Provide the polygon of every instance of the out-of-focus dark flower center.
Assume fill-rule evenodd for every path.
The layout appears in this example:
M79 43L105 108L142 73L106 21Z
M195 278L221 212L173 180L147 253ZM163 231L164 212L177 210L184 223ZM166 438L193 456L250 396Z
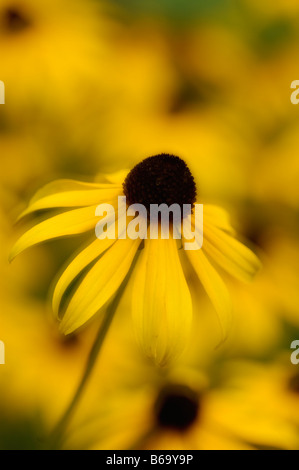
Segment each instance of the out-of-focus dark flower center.
M170 385L162 390L155 405L155 412L158 425L163 428L170 428L183 431L189 428L197 419L200 409L199 395L188 387L179 385Z
M59 343L61 347L62 348L68 350L76 349L80 344L80 341L78 336L76 333L72 333L72 334L65 336L60 336L59 339Z
M129 205L136 203L143 204L149 212L151 204L166 204L170 206L177 203L183 209L183 204L188 204L193 208L196 198L196 185L193 177L188 167L184 161L177 156L166 154L161 154L147 158L133 168L128 175L123 184L124 193L127 199Z
M299 395L299 375L297 372L296 374L290 377L288 384L288 388L290 391Z
M31 23L29 19L18 7L12 7L8 7L3 11L2 16L2 23L5 31L12 34L20 32L30 27Z

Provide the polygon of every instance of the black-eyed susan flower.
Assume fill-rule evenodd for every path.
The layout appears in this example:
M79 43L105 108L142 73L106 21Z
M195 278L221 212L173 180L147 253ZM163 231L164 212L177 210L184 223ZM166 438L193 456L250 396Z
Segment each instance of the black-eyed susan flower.
M98 374L94 374L93 387L89 387L89 392L83 403L87 401L90 408L79 408L68 429L62 448L71 449L107 449L198 450L298 449L298 397L299 383L296 367L290 363L290 349L280 361L276 360L263 362L245 358L232 359L231 349L221 348L215 350L203 344L208 329L200 331L200 318L193 318L196 327L192 329L189 346L177 361L165 369L155 367L141 355L136 354L136 345L133 338L128 339L130 327L125 316L119 315L114 324L112 334L108 336ZM211 311L206 303L201 310ZM101 382L95 382L100 374ZM129 297L124 306L129 305Z
M60 213L34 226L19 239L12 250L11 259L27 248L50 239L91 232L91 242L69 264L58 281L53 296L53 309L60 321L61 332L70 334L90 320L116 293L123 283L135 261L132 303L133 322L138 340L145 353L158 364L164 365L181 352L187 341L192 320L192 300L180 257L187 257L197 276L217 310L223 340L226 336L231 318L231 305L228 291L214 265L218 265L237 278L250 281L260 267L260 261L248 248L236 240L226 212L215 206L203 205L203 246L190 250L178 250L191 238L181 229L188 217L196 239L197 227L193 208L197 197L196 183L186 163L177 156L162 154L144 160L127 173L120 173L105 183L87 183L65 180L52 182L37 193L21 216L42 210L61 209ZM100 204L108 204L120 212L118 201L119 196L125 196L127 205L141 204L149 211L152 204L175 204L182 208L185 204L191 208L189 213L171 221L173 233L165 240L161 232L155 240L149 236L144 240L140 238L116 237L107 235L104 239L96 238L95 229L99 222L97 209ZM62 300L67 290L79 276L83 276L65 309L62 308ZM105 220L108 232L115 226L109 222L109 208ZM174 234L176 229L183 234L182 241L176 240ZM146 215L144 223L149 230L151 224ZM139 249L144 241L144 249Z
M113 380L109 382L110 391L99 389L97 399L93 408L87 414L79 413L73 423L64 445L68 449L109 449L126 450L130 449L165 450L241 450L276 449L293 450L298 448L298 377L290 376L288 368L279 369L277 364L266 366L254 362L240 361L226 361L222 363L221 380L213 368L206 372L182 363L179 369L171 368L163 377L154 370L147 369L146 381L143 372L145 365L136 361L133 375L131 362L126 362L125 355L116 364L122 363L116 386Z

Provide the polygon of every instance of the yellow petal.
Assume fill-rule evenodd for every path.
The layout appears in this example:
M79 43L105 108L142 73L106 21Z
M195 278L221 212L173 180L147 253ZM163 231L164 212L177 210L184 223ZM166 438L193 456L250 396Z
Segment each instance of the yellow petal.
M61 180L56 182L51 183L39 191L30 202L28 208L22 212L18 218L18 220L27 215L36 211L55 208L80 207L98 204L115 200L121 193L121 187L107 184L108 185L99 185L75 182L70 180ZM71 189L76 187L78 189Z
M135 240L125 239L123 240L117 240L103 255L95 264L85 276L72 298L67 308L60 325L61 331L65 334L70 334L85 323L103 307L106 303L115 293L129 271L139 246L141 240Z
M90 264L115 243L115 240L106 238L107 239L101 240L96 239L92 242L75 257L68 265L59 279L57 283L53 294L52 305L53 311L56 317L59 318L59 309L62 298L66 290L78 275Z
M133 291L132 313L137 338L146 355L151 358L159 365L164 365L181 353L187 341L192 317L192 305L190 293L184 275L180 261L175 240L149 239L145 241L145 247L136 266Z
M231 324L232 312L231 300L227 288L219 275L207 258L202 250L185 251L197 275L213 304L217 313L220 324L222 336L222 340L226 339Z
M203 247L207 254L220 266L233 276L243 281L250 282L261 267L261 263L255 254L248 248L230 235L214 226L207 227L205 224L204 229L204 236Z
M78 234L86 232L95 228L99 218L95 216L96 206L89 206L91 207L82 208L69 211L63 213L46 220L38 224L23 234L15 244L10 254L10 261L20 253L30 247L37 244L54 238Z
M60 180L56 180L47 184L37 191L31 200L30 204L35 202L42 198L50 196L59 193L74 191L92 190L103 189L110 189L108 188L115 189L122 186L118 184L112 185L114 184L105 184L82 182L73 180L65 179Z
M230 233L235 233L235 231L231 225L230 221L230 217L227 211L226 211L220 207L214 205L204 204L203 207L204 218L204 222L208 224L208 225L212 225L211 224L229 232Z
M113 173L109 173L105 174L101 173L97 174L95 181L96 181L103 182L101 181L109 182L114 184L119 185L122 187L122 183L123 183L127 175L130 171L129 169L125 169Z

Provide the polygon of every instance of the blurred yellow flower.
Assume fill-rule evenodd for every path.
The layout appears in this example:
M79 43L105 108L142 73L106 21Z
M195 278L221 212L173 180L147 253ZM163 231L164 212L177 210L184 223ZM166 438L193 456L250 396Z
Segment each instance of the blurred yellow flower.
M28 111L26 118L33 117L33 113L47 111L50 119L55 113L56 119L66 110L69 112L88 99L90 91L84 84L95 86L96 78L100 70L95 64L98 59L106 57L106 51L103 39L107 30L105 21L101 21L101 9L100 2L73 0L45 0L41 2L37 0L2 0L0 7L1 72L1 78L6 85L7 103L5 111L16 123L16 116L20 115L24 119L24 110Z
M298 337L299 313L298 250L299 161L297 156L299 107L290 103L290 82L299 78L298 41L299 2L294 0L241 0L232 6L229 2L199 2L195 8L164 0L158 9L139 4L96 0L0 0L1 81L5 82L6 104L0 106L0 339L5 343L6 365L0 367L0 448L40 445L40 438L53 429L61 429L54 447L122 449L138 448L177 449L298 448L298 377L296 366L290 364L290 350L283 359L269 364L269 357L280 357L281 349ZM93 231L99 219L94 208L102 202L116 206L127 171L90 184L74 180L90 181L99 167L105 173L132 167L148 155L159 154L162 148L171 154L184 156L201 192L199 200L204 206L204 238L202 250L186 253L175 240L97 240ZM11 268L6 261L16 229L11 223L23 209L29 193L54 180L38 192L22 215L34 226L18 241L15 253L38 243L33 253L25 253ZM75 250L77 242L80 250L65 266L51 299L63 333L69 333L93 318L93 323L83 331L61 336L46 304L46 291L62 260ZM237 233L259 245L264 269L250 290L235 279L250 280L260 264L254 255L235 238ZM234 316L228 340L220 348L214 349L228 332L232 296ZM99 340L114 310L117 314L103 345ZM59 237L73 237L59 242L51 250L40 242ZM95 338L103 360L95 364L92 343ZM227 214L217 205L225 207L238 222L234 233ZM116 311L116 306L130 273L129 285ZM147 355L165 367L157 369ZM59 175L73 180L54 181ZM256 363L244 362L243 357L254 359ZM138 342L146 354L138 354ZM87 377L93 384L86 389ZM87 358L83 379L79 382Z
M95 402L92 413L78 413L63 447L69 449L110 449L121 450L125 449L178 450L245 450L278 448L290 450L298 448L299 442L297 429L298 417L291 418L291 410L297 400L298 389L294 392L287 392L288 382L279 380L283 375L283 369L276 377L260 364L243 361L237 362L223 362L220 376L215 375L212 368L207 374L184 366L179 370L171 369L163 376L159 376L156 371L146 369L146 374L142 373L142 364L137 365L133 375L131 364L128 368L125 356L122 360L117 386L110 384L111 390L103 396L103 390L98 389L98 399L94 398Z
M109 202L116 207L116 198L124 193L128 198L128 203L135 203L145 194L151 205L160 202L193 204L196 197L196 184L186 164L177 157L163 154L143 161L130 172L122 187L121 183L91 184L72 181L58 181L50 184L38 192L23 215L44 209L81 207L57 215L37 225L25 233L17 242L11 252L11 259L27 248L53 238L84 233L94 229L97 224L96 208L102 202ZM192 316L192 300L181 263L176 241L171 237L167 239L146 239L144 248L139 257L135 271L132 303L133 319L137 336L145 354L162 366L182 352L188 338ZM68 335L92 318L119 289L130 270L142 239L119 239L107 238L103 240L96 238L69 264L56 285L53 297L53 309L61 320L61 331ZM239 279L249 282L260 267L260 262L252 252L233 237L233 230L224 211L216 206L204 205L204 236L203 249L186 251L187 258L212 301L217 312L221 328L222 340L226 338L231 318L231 302L226 286L213 266L214 262ZM72 283L88 267L88 272L76 289L63 314L60 307L63 295ZM191 218L194 229L194 214Z
M8 268L7 257L11 243L11 237L14 229L11 222L2 207L11 204L11 195L1 190L0 219L0 339L5 344L6 360L0 371L0 408L1 412L0 435L0 448L2 448L1 436L5 429L4 412L7 420L11 420L11 427L25 416L40 417L40 433L45 432L44 427L53 426L74 388L80 375L80 365L83 369L85 358L95 333L87 330L80 337L59 335L52 319L43 300L32 293L39 280L47 282L46 276L51 268L51 262L42 246L29 258L25 256L19 259L14 271ZM62 390L57 390L57 382L62 386Z
M232 413L235 415L239 406L248 414L253 410L252 418L257 419L260 409L265 424L269 430L269 439L272 434L272 443L268 440L268 446L292 450L298 450L299 443L298 438L299 413L298 412L298 386L299 382L298 367L291 364L291 354L292 350L290 348L289 352L278 353L276 359L270 362L262 363L247 361L241 361L236 363L228 364L224 371L228 378L227 382L233 392L231 395L231 403L229 412L235 409ZM255 426L256 435L259 435L262 430ZM240 391L246 390L246 398L241 396ZM242 431L243 426L243 423L240 421L238 426ZM291 433L288 437L285 432L288 428Z

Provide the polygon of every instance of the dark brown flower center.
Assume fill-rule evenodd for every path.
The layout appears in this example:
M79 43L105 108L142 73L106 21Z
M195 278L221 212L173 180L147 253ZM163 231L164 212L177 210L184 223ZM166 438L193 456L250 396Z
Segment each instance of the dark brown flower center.
M200 409L199 395L188 387L179 385L169 385L163 389L158 397L155 407L156 418L159 426L163 428L170 428L183 431L189 428L197 419Z
M5 31L12 34L20 32L26 29L31 26L31 22L27 17L24 12L17 7L12 6L5 9L2 14L2 23Z
M293 375L292 375L289 380L288 383L288 389L292 392L299 395L299 374L297 373Z
M196 185L193 177L186 163L179 157L167 154L161 154L147 158L133 168L128 175L123 184L123 189L129 205L136 203L142 204L149 212L151 204L166 204L170 206L177 203L183 210L183 205L189 205L193 208L196 198Z

